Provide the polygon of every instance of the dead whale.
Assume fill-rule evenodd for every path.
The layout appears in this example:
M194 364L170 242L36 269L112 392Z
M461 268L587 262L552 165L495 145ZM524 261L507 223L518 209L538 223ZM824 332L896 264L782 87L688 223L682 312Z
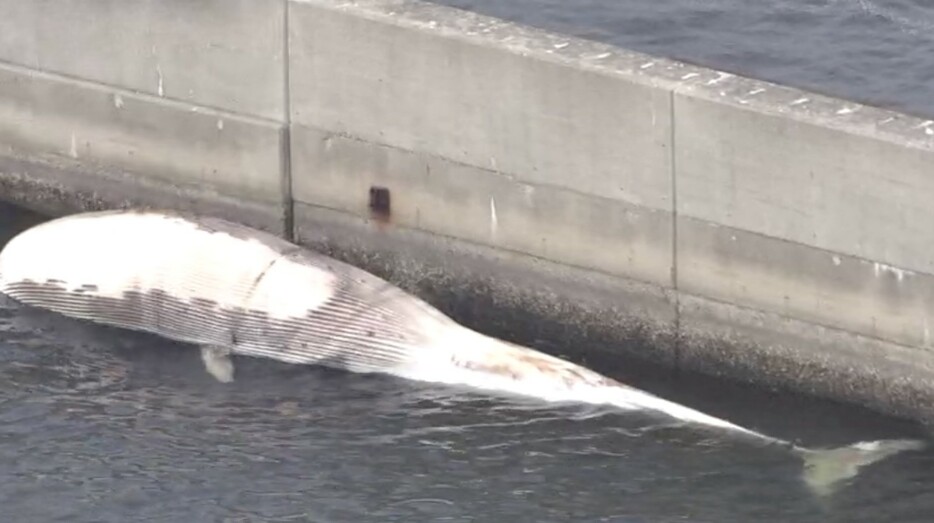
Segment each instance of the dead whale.
M476 332L457 323L426 302L365 271L258 230L213 217L174 212L131 210L84 213L48 221L16 235L0 253L0 292L20 302L84 320L151 333L200 346L207 370L220 381L231 381L235 370L230 355L264 357L290 363L324 365L356 372L380 372L406 378L540 398L544 400L608 404L621 409L655 411L675 418L743 435L765 443L784 446L805 462L805 483L820 495L829 493L864 466L901 451L924 447L917 440L885 440L859 443L835 449L808 449L737 425L637 389L567 361Z

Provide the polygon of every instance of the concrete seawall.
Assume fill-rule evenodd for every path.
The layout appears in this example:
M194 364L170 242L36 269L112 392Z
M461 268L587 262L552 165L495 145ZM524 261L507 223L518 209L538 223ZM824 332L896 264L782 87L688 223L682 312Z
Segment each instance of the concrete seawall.
M195 208L271 230L363 266L441 305L466 324L484 324L520 342L572 350L583 343L595 349L574 359L606 361L624 355L849 401L912 418L934 419L934 355L929 325L934 323L934 208L926 203L934 191L934 122L409 0L211 0L195 4L146 0L68 2L67 7L0 0L0 141L0 197L52 214L104 207L143 205Z

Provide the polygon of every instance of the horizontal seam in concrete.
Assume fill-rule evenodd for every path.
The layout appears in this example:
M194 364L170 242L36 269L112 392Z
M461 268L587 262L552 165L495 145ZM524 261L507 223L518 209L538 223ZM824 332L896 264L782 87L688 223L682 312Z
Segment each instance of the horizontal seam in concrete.
M772 236L756 231L749 230L690 216L679 216L674 218L689 219L699 223L699 224L737 231L744 234L754 235L759 239L774 241L784 244L812 249L831 258L835 256L845 257L853 261L859 262L868 265L883 265L885 268L892 269L902 272L909 276L915 276L930 277L934 278L934 274L919 270L907 268L894 263L866 258L860 255L856 255L840 251L831 250L826 248Z
M184 111L195 112L209 116L218 117L249 124L267 126L271 125L282 126L285 122L265 117L231 111L220 108L195 104L174 98L162 97L148 93L110 84L91 81L68 75L36 69L0 60L0 69L28 76L34 76L47 80L56 81L100 92L125 96L143 101L162 105Z
M528 181L524 180L518 175L492 169L455 160L429 152L416 151L387 144L359 138L342 132L331 131L312 125L298 123L293 125L306 128L360 144L364 144L392 150L445 162L452 165L474 169L490 174L500 176L511 182L550 189L563 191L580 196L597 199L608 202L619 203L642 208L648 211L669 214L671 209L651 206L626 200L612 198L582 191L569 187L546 182Z
M232 202L248 206L277 205L285 205L281 197L246 200L240 195L232 194L209 185L187 181L170 181L152 176L142 175L123 169L113 169L100 162L84 160L78 163L70 163L74 160L55 155L47 156L28 155L23 156L14 152L0 154L0 177L32 181L49 185L48 181L32 175L27 170L7 170L8 162L16 162L31 169L45 169L49 171L76 173L118 183L142 184L143 188L170 191L186 191L214 198L228 199ZM70 190L65 187L60 188L65 191ZM56 181L52 185L59 185Z
M477 241L404 225L394 224L391 227L405 231L413 231L424 234L485 249L489 249L554 265L562 266L592 273L596 275L623 280L650 287L666 295L672 295L673 289L661 286L655 283L608 272L598 269L546 258L533 254L501 246L485 244ZM345 210L308 202L296 201L306 206L325 210L356 219L362 222L369 222L368 218Z
M859 332L830 325L816 321L806 320L777 312L759 309L706 296L694 294L689 292L679 291L679 294L691 298L725 306L743 311L749 311L754 313L767 314L780 319L797 322L803 324L808 325L842 334L842 335L875 341L899 347L912 351L918 351L926 354L930 352L929 350L919 346L907 345L890 339L874 336ZM767 326L766 330L777 330ZM679 303L679 309L684 306ZM804 336L813 339L814 336ZM732 325L736 322L730 322Z

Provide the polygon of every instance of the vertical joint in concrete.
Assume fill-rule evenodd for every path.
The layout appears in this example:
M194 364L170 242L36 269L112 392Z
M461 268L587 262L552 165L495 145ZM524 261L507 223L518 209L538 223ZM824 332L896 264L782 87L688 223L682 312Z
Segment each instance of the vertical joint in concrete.
M671 196L671 225L672 229L671 286L673 290L674 308L674 369L680 368L682 356L682 340L680 294L678 275L678 202L676 152L676 99L675 92L672 88L669 92L670 99L669 104L670 131L669 142L669 160Z
M295 228L291 152L291 120L290 67L291 59L289 18L291 1L283 0L283 38L282 45L283 61L283 107L282 156L281 169L283 193L283 228L286 239L292 241L296 236Z

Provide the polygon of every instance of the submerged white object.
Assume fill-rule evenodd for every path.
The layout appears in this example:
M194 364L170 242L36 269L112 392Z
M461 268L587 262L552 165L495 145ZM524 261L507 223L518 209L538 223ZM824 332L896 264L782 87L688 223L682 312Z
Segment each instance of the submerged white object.
M805 483L821 496L831 492L863 466L904 450L923 448L923 442L912 440L885 440L823 450L802 448L644 392L562 359L484 335L460 325L424 301L363 270L286 241L271 234L217 218L172 212L130 210L83 213L49 221L16 235L0 253L0 291L18 301L76 318L160 335L167 338L200 345L207 370L221 382L234 379L234 366L229 355L264 357L296 364L318 364L359 372L379 372L416 380L463 385L485 390L531 396L550 401L570 401L612 405L623 409L656 411L678 419L730 431L787 448L805 461Z

